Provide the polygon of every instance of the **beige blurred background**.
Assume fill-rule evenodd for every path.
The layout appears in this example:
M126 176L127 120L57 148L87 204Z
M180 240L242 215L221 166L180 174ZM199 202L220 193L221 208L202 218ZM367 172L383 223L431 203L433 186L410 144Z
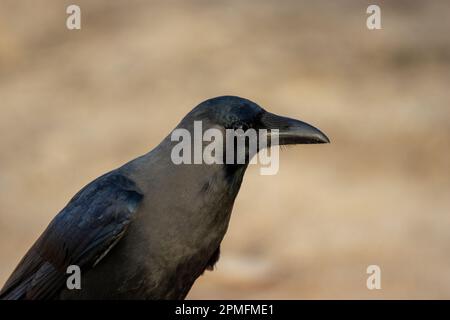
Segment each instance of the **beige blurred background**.
M239 95L255 101L270 111L302 119L323 129L332 140L332 145L293 146L282 152L279 175L261 176L256 165L249 169L236 202L229 230L222 245L222 256L214 272L208 272L197 281L188 297L192 299L207 298L263 299L368 298L450 298L450 149L450 37L450 1L278 1L274 0L184 1L34 1L0 0L0 286L4 282L25 252L72 195L92 179L151 149L164 137L193 106L210 97L227 94ZM82 9L82 30L70 31L65 28L66 6L77 3ZM382 30L370 31L366 28L366 7L374 3L381 5ZM366 289L366 267L372 264L380 265L382 272L382 290Z

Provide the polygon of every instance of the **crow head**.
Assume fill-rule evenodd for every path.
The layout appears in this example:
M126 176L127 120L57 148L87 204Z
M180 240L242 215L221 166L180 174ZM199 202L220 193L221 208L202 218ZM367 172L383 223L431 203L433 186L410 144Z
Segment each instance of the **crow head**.
M183 121L201 121L205 122L204 130L210 127L218 126L224 129L241 129L244 131L251 128L257 130L262 129L271 130L278 129L279 145L300 144L310 144L329 143L330 141L327 136L318 129L302 121L277 115L269 112L250 100L234 96L221 96L204 101L197 106L187 115Z
M193 144L202 148L206 146L212 141L216 143L214 153L221 152L217 158L221 161L213 163L225 164L232 169L245 168L256 153L268 147L276 145L310 144L329 143L327 136L318 129L304 122L270 113L252 101L234 96L223 96L206 100L197 106L182 120L177 129L183 129L185 133L193 134ZM205 160L205 153L201 151L195 157L194 163L199 164L199 159ZM193 154L197 153L194 146ZM221 148L216 148L218 144Z

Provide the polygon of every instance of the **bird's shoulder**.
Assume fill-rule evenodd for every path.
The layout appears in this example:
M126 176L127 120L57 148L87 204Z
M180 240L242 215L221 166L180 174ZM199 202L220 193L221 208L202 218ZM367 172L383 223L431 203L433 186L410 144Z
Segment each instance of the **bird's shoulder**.
M113 171L96 179L80 190L58 214L20 262L0 293L0 298L51 298L64 283L66 268L70 265L77 265L84 270L94 267L124 235L137 210L143 195L134 181L120 172Z

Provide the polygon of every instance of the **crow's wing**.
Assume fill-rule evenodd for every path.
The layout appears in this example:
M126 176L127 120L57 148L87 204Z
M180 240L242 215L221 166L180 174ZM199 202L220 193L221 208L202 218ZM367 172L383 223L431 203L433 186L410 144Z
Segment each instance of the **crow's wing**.
M0 299L51 299L56 298L66 283L67 275L66 270L69 265L77 265L84 271L95 266L124 235L141 201L143 195L133 181L119 173L113 171L95 180L82 189L53 220L44 232L23 258L0 292Z

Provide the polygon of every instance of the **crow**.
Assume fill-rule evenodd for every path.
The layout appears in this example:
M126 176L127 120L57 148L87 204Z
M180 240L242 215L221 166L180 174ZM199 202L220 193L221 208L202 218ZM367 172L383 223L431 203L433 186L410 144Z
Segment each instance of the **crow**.
M211 270L219 258L221 242L227 230L233 206L250 159L253 155L246 150L245 162L241 163L228 162L208 164L182 163L176 165L172 159L174 147L178 142L169 134L159 145L149 152L99 177L80 190L56 216L22 259L0 292L0 299L96 299L184 299L195 281L206 270ZM183 129L193 133L195 121L201 121L204 130L215 128L222 132L230 129L243 131L267 129L267 137L273 142L277 136L279 145L330 143L325 134L307 123L270 113L252 101L234 96L222 96L203 101L185 116L175 129ZM81 288L70 288L67 284L69 266L78 266L81 276Z

